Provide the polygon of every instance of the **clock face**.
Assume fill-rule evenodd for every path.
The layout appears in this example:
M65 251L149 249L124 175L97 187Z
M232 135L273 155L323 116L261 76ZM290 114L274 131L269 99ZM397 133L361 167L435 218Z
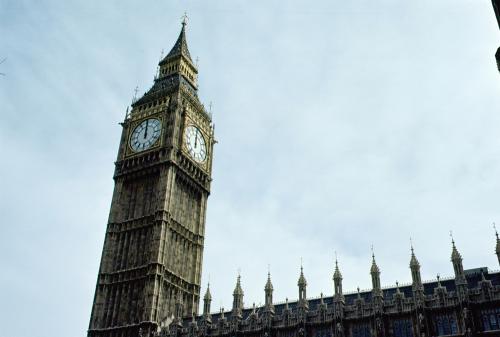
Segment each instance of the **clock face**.
M191 125L186 128L185 133L185 141L188 152L190 155L196 162L201 163L205 161L207 154L205 139L199 129L192 125Z
M159 138L161 133L161 124L160 120L154 118L150 118L143 121L134 129L130 138L130 146L133 151L136 152L144 151L154 145Z

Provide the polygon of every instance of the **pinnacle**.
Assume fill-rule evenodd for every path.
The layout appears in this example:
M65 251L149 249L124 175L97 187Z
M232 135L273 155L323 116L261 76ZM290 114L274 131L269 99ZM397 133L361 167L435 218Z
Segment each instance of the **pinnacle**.
M304 276L303 272L303 268L301 265L301 271L298 282L298 286L306 286L307 284L307 282Z
M454 261L460 260L462 259L461 256L456 247L454 240L452 238L452 251L451 260Z
M376 263L374 254L372 254L372 265L370 271L372 274L377 273L381 272L380 271L380 270Z
M500 254L500 240L499 235L496 229L496 225L494 223L493 225L495 229L496 241L496 253L499 254Z
M187 59L192 63L193 63L188 48L185 29L186 24L187 23L183 22L181 31L177 40L172 48L165 58L160 62L162 62L165 60L173 58L179 56L183 56Z
M241 281L240 283L241 277L241 275L238 275L237 280L236 286L234 291L233 294L235 296L243 296L243 291L241 287Z
M334 278L335 279L342 279L342 275L340 271L338 266L338 262L336 258L335 265Z
M204 296L205 301L206 300L210 300L212 299L210 291L210 284L208 283L206 292Z
M271 291L273 290L273 286L271 281L270 272L268 272L268 276L267 281L265 286L265 290L267 291Z
M411 249L411 253L410 268L415 267L419 267L420 265L415 255L414 250L412 245Z

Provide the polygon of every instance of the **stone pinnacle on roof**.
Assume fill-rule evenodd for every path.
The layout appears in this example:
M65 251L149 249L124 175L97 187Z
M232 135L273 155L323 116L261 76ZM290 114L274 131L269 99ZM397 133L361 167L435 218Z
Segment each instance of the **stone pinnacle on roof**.
M242 296L244 294L242 289L240 280L242 275L238 274L237 281L233 294L233 295L237 296L240 295Z
M493 222L493 226L495 230L496 240L496 253L499 254L500 254L500 240L499 235L496 228L496 224L494 223Z
M336 257L335 264L335 268L333 278L336 279L342 279L342 275L340 271L338 265L338 261Z
M410 268L419 267L420 265L415 255L414 251L413 244L411 244L411 253Z
M265 285L265 291L271 291L273 290L273 286L271 282L270 272L268 272L268 276L267 281Z
M210 285L208 282L207 287L207 289L205 294L204 297L205 300L211 300L212 298L210 291Z
M462 259L462 258L456 247L455 242L453 238L453 236L451 232L450 231L450 235L452 239L452 248L451 261L461 261Z
M298 281L298 286L306 286L307 284L307 282L304 276L303 270L303 266L301 264L301 271Z
M373 274L380 273L380 270L376 263L375 258L373 251L372 252L372 265L370 270L370 274L371 273Z

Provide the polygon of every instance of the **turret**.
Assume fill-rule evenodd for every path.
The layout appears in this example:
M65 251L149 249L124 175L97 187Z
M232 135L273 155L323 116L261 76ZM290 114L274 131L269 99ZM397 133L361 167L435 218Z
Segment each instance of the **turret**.
M344 297L342 289L342 282L343 278L338 266L338 262L336 258L335 263L335 268L333 276L334 286L334 300L338 302L344 302Z
M372 252L372 265L370 271L372 282L372 297L376 298L379 297L383 297L380 280L380 270L376 263L374 254Z
M409 266L411 271L412 283L413 292L416 294L422 294L423 292L423 286L421 278L420 268L420 264L415 255L413 245L411 247L411 257Z
M204 296L203 316L206 321L211 321L210 308L212 299L209 286L209 284L208 282L206 292Z
M459 253L457 249L453 237L452 239L452 248L451 261L453 265L455 276L455 281L457 285L466 283L464 271L463 267L461 254Z
M265 312L274 314L273 297L273 286L271 282L270 273L269 271L267 281L264 288L265 292L265 309L264 307Z
M232 316L235 318L240 319L242 318L243 302L243 298L244 294L242 289L241 286L241 281L240 283L241 276L239 275L238 274L237 281L233 294L233 303Z
M496 246L495 253L496 253L499 264L500 266L500 241L498 233L495 227L496 242Z
M305 278L303 272L303 268L301 264L301 272L298 280L299 296L299 300L298 307L307 309L308 307L308 303L306 295L306 292L307 282Z

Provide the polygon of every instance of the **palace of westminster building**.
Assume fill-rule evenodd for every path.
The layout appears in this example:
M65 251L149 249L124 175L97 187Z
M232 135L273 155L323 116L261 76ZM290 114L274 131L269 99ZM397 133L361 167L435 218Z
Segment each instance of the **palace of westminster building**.
M422 282L419 263L412 247L409 264L412 284L381 288L379 268L373 256L371 270L372 290L344 295L340 269L336 262L333 274L333 296L310 299L306 296L307 283L302 268L298 279L298 300L279 304L273 302L273 286L269 274L264 287L265 305L245 309L239 275L233 294L233 305L230 311L211 312L211 295L208 287L203 297L203 312L198 314L207 201L210 191L214 133L211 117L199 100L197 93L197 67L192 60L187 46L184 20L178 39L170 52L160 61L158 73L150 90L134 102L122 125L123 129L114 174L115 184L87 337L412 337L451 336L500 336L500 272L491 272L486 268L464 270L460 253L452 241L451 261L455 277L428 282ZM500 239L496 236L496 252L500 264Z

